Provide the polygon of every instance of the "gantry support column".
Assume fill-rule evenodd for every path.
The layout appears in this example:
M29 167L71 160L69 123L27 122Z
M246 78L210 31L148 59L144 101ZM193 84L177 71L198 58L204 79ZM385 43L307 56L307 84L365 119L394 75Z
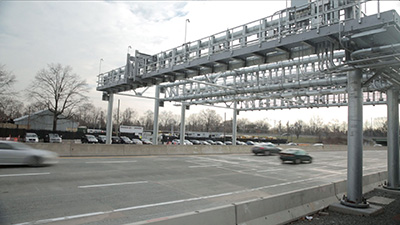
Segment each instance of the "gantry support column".
M388 150L387 154L388 178L386 185L384 187L388 189L400 190L399 181L400 177L399 174L400 170L399 163L399 105L398 107L399 101L399 89L392 87L387 92L387 111L388 125L387 142Z
M159 123L158 119L159 117L159 110L160 102L159 98L160 94L160 89L159 85L156 85L155 95L154 110L153 135L153 139L152 141L154 145L158 145L158 141Z
M112 117L113 105L114 95L113 93L109 93L108 104L107 118L106 125L106 144L110 144L112 143L111 139L112 135Z
M184 145L185 135L185 112L186 106L182 101L181 110L181 116L180 133L180 144L183 145Z
M237 103L235 100L234 105L233 113L232 126L232 145L236 145L237 133L237 111L238 113L237 108Z
M347 206L362 208L369 207L363 199L362 188L363 164L363 96L361 83L362 75L360 70L349 71L347 75L348 79L348 102L349 100L348 108L348 154L347 177L347 196L341 203Z

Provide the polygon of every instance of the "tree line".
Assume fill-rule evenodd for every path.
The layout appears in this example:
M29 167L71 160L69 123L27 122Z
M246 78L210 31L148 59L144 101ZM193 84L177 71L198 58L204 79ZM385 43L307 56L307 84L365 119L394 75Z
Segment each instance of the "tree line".
M61 114L77 122L82 126L95 129L105 129L107 112L102 107L97 107L89 101L85 94L88 90L88 84L72 71L72 67L59 64L51 64L37 72L29 88L29 93L25 93L26 97L30 103L26 105L19 99L20 95L13 90L16 79L12 73L6 70L4 65L0 65L0 121L4 122L11 121L16 118L41 110L48 109L54 114L53 130L56 130L56 122ZM339 136L347 135L347 122L331 121L325 124L323 119L317 116L308 121L298 120L292 123L279 120L272 126L266 117L253 122L246 118L237 119L237 133L242 134L261 134L285 136L294 136L298 139L300 135L314 135L320 138L334 135ZM186 131L232 133L232 120L225 120L213 109L203 109L197 113L193 113L185 120ZM149 110L141 115L131 107L119 112L114 108L113 117L114 128L119 125L142 126L146 130L152 130L154 121L153 111ZM159 115L159 129L164 132L178 132L180 128L180 116L168 111L161 111ZM387 130L387 118L376 118L373 124L364 123L364 134L368 136L386 136Z

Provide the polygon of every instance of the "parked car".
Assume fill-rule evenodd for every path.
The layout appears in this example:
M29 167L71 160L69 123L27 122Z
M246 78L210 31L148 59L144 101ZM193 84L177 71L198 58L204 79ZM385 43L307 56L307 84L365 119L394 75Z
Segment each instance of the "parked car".
M57 133L49 133L49 134L45 136L44 141L44 142L55 143L61 143L62 141L61 135L60 137Z
M252 141L247 141L246 144L249 145L254 145L256 144Z
M105 144L106 142L106 135L98 135L97 140L98 140L98 144L99 143Z
M280 153L282 149L271 143L265 143L261 144L258 144L253 146L252 148L252 152L256 155L260 154L267 155L278 154Z
M211 145L209 142L205 141L201 141L201 145Z
M32 147L19 142L4 141L0 141L0 165L23 165L36 166L49 165L54 164L58 162L58 154L56 153L45 150L36 149Z
M93 135L89 135L87 134L81 137L81 143L98 143L98 139Z
M240 141L236 141L236 145L248 145L244 142Z
M227 141L226 140L225 145L232 145L232 142L231 141Z
M191 140L189 141L193 143L193 145L201 145L201 142L198 140Z
M141 139L142 143L146 145L153 145L153 144L150 140L146 139Z
M215 144L218 145L226 145L221 141L216 141Z
M295 164L299 164L303 162L307 162L312 163L313 158L305 151L301 149L295 148L290 148L285 150L280 153L280 158L282 161L282 163L289 161L293 162Z
M125 136L121 136L120 138L120 142L123 144L133 144L133 142L129 137Z
M35 143L39 142L39 138L36 133L26 133L25 138L25 142L31 142Z
M215 144L217 143L212 140L206 140L206 142L207 142L211 145L217 145Z
M141 140L137 139L132 139L132 144L137 144L142 145L143 143Z
M112 144L120 144L121 142L120 138L117 136L112 136L111 138Z
M181 144L179 139L176 139L172 141L172 144L175 145L180 145ZM193 145L193 143L187 140L184 140L183 146L184 145Z

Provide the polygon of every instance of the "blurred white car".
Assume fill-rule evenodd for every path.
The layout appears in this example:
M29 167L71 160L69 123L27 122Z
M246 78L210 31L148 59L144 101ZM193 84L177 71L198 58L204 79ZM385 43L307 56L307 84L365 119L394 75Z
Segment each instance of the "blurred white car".
M39 139L36 133L26 133L25 138L25 142L32 142L36 143L39 142Z
M0 141L0 165L21 165L38 166L54 164L58 162L58 154L50 151L37 149L34 148L19 142L5 141Z

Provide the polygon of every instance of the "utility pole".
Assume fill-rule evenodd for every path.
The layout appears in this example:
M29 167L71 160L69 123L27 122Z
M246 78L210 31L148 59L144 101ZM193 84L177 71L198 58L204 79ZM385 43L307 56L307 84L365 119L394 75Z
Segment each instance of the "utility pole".
M117 113L117 117L116 132L116 136L119 136L119 118L120 104L120 99L118 99L118 104Z

